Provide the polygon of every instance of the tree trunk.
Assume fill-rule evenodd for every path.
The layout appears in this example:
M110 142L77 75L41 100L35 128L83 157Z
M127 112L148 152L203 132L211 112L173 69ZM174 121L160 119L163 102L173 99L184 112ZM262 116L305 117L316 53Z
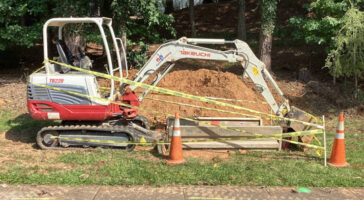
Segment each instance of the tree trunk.
M100 17L100 5L96 3L92 2L89 3L90 11L90 16L93 17Z
M266 69L270 71L271 73L271 58L272 40L272 33L270 32L266 34L264 34L262 28L260 31L259 48L259 52L260 60L266 65Z
M73 56L80 57L80 53L78 49L80 47L83 52L85 51L86 44L83 37L80 34L76 33L65 34L65 38L64 40L67 46L71 52L72 52Z
M354 83L355 87L354 96L355 99L358 99L359 95L358 79L358 78L357 74L355 74L354 77Z
M166 0L165 6L166 4L165 9L165 13L168 14L172 13L174 11L173 6L173 0Z
M245 41L246 39L246 28L245 11L245 0L238 0L238 19L237 34L237 38L242 40Z
M271 71L271 61L272 39L272 35L274 31L276 14L277 8L277 0L260 0L261 14L261 26L260 30L259 47L259 56L261 61L266 65L266 69L270 71Z
M196 37L195 23L194 16L194 0L189 0L189 16L191 28L191 37Z

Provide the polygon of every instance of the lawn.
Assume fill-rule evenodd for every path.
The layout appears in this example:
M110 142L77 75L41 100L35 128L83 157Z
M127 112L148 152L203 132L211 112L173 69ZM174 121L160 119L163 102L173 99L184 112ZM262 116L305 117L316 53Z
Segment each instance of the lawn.
M346 157L351 166L347 168L323 167L323 157L318 157L314 150L310 150L306 153L294 151L266 151L244 152L234 151L228 157L223 159L217 156L212 159L202 159L187 157L187 163L180 166L170 166L164 163L165 157L159 155L151 149L126 152L101 148L59 151L43 151L36 148L34 142L35 130L47 124L32 120L27 116L16 117L8 112L3 113L0 120L0 130L7 132L12 131L29 132L29 139L24 141L20 150L18 146L6 154L7 159L2 159L0 166L0 182L10 184L29 184L94 185L168 185L172 184L195 185L233 185L256 186L306 186L329 187L364 187L364 138L363 134L364 118L353 118L345 121L346 135ZM328 121L328 156L330 156L337 120ZM6 137L1 142L5 150L17 145L12 142L7 142Z

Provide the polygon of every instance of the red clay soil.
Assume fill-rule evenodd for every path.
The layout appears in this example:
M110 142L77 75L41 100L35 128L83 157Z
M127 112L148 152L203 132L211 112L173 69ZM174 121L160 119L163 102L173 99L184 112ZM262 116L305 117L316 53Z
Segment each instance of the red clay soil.
M253 101L258 101L260 102L264 100L263 98L249 87L236 75L231 73L205 69L200 69L195 71L183 70L174 71L168 74L159 84L160 87L166 88L198 96L206 96ZM244 117L242 116L196 108L185 106L170 104L149 99L145 99L140 106L150 109L156 110L163 113L168 113L172 114L176 112L179 112L181 116L199 116L222 117ZM189 99L171 96L156 94L154 93L147 96L147 97L179 102L189 104L213 108L234 110L230 108L219 106L215 104L201 102ZM255 104L244 102L239 102L237 105L267 113L270 113L270 109L268 105L264 104ZM159 121L159 123L165 121L165 116L159 116L155 119L151 113L141 112L141 114L146 116L153 122ZM233 110L238 112L253 114L245 111Z
M225 102L266 113L271 113L270 107L266 104L256 103L250 103L245 101L252 101L263 102L264 98L249 85L244 82L241 77L230 72L225 72L208 69L200 69L196 70L176 70L169 73L157 86L198 96L206 96L232 99L245 100L242 102L237 102L225 101ZM167 114L174 114L175 112L179 112L181 116L190 117L204 116L215 117L247 117L245 116L214 111L167 103L151 99L159 99L213 108L224 109L253 115L257 114L241 110L235 110L231 108L220 106L210 103L206 103L189 99L167 95L151 91L141 103L141 107ZM146 116L152 124L164 124L167 115L159 115L141 110L140 114ZM132 69L130 78L138 71ZM136 90L139 94L143 90L140 88ZM105 85L105 82L100 85Z

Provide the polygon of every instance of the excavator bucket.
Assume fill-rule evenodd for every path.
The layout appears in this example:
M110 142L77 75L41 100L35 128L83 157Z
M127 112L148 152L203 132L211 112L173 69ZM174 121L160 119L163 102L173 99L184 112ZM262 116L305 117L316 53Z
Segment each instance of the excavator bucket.
M286 117L297 120L311 123L316 124L318 123L318 120L313 116L296 107L292 106L290 112L287 113ZM302 123L294 121L292 121L288 123L288 127L292 129L297 132L300 131L305 131L313 129L314 127L307 125L305 125ZM313 138L315 136L313 135L305 135L299 137L299 141L304 143L309 144ZM304 147L303 150L305 151L307 148Z

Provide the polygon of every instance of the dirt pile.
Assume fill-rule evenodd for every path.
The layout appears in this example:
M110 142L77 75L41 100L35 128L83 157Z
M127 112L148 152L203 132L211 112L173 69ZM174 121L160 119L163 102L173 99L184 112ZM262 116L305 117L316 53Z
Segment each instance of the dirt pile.
M158 86L193 95L243 100L243 101L236 102L226 101L226 102L263 112L270 113L270 107L266 104L247 102L250 101L255 101L260 102L264 101L263 97L250 86L243 82L243 80L238 76L232 73L206 69L200 69L195 71L187 70L177 70L170 73L158 84ZM215 104L208 103L162 94L154 92L150 92L141 104L141 107L159 111L159 112L172 114L176 112L179 112L181 116L199 116L222 117L245 117L240 115L225 113L186 106L177 105L156 100L159 99L213 108L230 110L242 113L255 114L246 111L236 110L226 107L219 106ZM141 114L145 116L153 123L164 123L166 116L164 115L156 115L152 113L141 111Z

